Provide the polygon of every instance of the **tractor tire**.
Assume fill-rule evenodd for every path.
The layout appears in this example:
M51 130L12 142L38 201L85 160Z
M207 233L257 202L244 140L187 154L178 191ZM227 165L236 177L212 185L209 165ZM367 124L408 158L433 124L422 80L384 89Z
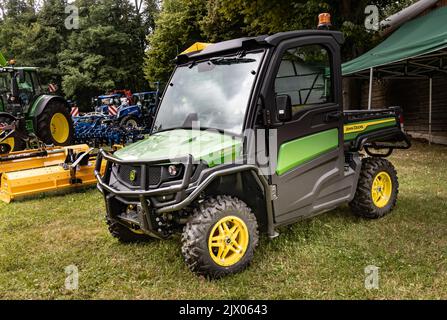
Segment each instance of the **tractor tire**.
M17 134L13 133L13 134L2 142L0 144L0 155L4 155L7 154L11 152L24 150L26 148L26 144L24 140L19 138ZM5 123L10 124L12 120L10 118L6 117L0 117L0 123Z
M376 157L366 158L362 160L362 166L356 192L354 198L350 204L351 210L358 216L369 219L377 219L382 217L391 212L396 203L399 189L398 177L395 169L391 162L385 159Z
M151 237L143 233L139 233L138 231L130 229L121 224L117 221L113 219L106 215L106 222L108 226L108 229L110 233L114 238L118 239L119 242L124 243L146 242L152 240Z
M198 275L214 279L239 272L246 268L252 260L259 238L257 219L249 207L243 202L235 197L225 196L218 196L215 198L211 198L201 203L185 226L182 235L182 252L185 261L190 270Z
M68 109L62 102L50 102L45 108L43 112L38 116L37 123L37 130L36 134L44 143L48 145L67 146L71 144L74 136L74 130L72 120Z
M139 122L138 118L131 116L125 116L120 122L120 126L124 128L136 128L139 126Z

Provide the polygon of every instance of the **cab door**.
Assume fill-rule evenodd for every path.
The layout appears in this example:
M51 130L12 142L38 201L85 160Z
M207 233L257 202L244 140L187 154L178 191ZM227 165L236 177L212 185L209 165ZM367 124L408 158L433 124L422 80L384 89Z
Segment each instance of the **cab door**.
M274 52L271 60L269 85L266 99L272 116L277 143L275 149L270 151L270 156L276 158L275 168L270 181L276 188L273 204L275 215L275 223L279 225L289 223L302 217L311 215L334 207L348 197L350 189L342 187L343 170L344 166L342 106L341 99L341 78L339 46L331 36L316 36L285 41ZM289 99L292 106L290 115L283 120L284 110L278 110L278 101L285 101Z

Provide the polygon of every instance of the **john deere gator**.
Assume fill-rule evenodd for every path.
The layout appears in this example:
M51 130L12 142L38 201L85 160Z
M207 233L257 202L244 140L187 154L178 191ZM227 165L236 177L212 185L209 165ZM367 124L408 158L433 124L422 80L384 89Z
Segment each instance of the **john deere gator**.
M73 136L73 128L69 109L66 101L63 97L47 93L43 88L38 76L38 68L32 67L16 67L13 60L7 62L4 57L0 54L0 154L5 154L14 151L18 151L28 147L41 143L48 145L66 146L70 144Z
M399 108L357 111L343 111L340 46L343 42L343 34L333 31L310 30L285 32L272 35L237 39L191 49L177 57L177 64L159 105L150 136L111 155L103 151L98 156L96 174L99 189L104 195L107 222L111 234L123 242L148 240L152 238L165 239L177 233L181 234L182 253L189 268L197 274L215 278L242 271L253 259L261 231L271 238L278 236L278 228L349 203L354 214L369 219L381 218L390 212L396 204L398 193L398 178L395 168L387 158L395 148L410 148L410 142L402 128ZM107 160L105 172L101 173L102 160Z

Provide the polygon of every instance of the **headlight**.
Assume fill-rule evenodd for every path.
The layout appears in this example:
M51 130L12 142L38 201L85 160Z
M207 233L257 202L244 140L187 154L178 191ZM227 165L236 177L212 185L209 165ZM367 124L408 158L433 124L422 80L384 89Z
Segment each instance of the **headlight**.
M174 165L170 165L168 168L169 175L172 176L176 176L178 174L178 170L176 166Z

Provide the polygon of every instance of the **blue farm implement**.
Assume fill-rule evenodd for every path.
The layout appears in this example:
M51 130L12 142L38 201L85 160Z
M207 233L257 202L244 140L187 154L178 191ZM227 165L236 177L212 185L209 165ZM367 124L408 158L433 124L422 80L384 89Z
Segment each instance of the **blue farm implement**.
M105 145L112 146L115 144L128 144L143 139L145 134L149 133L150 128L134 127L126 127L122 126L111 118L100 113L94 113L78 117L73 117L73 121L75 130L75 141L80 144L84 143L96 147Z
M116 107L118 103L119 99L117 94L98 97L95 112L73 117L74 129L74 139L76 143L85 143L92 146L98 147L104 145L111 146L115 144L128 144L143 139L145 134L149 134L155 112L159 102L160 93L157 82L157 90L137 93L133 94L130 99L126 99L133 104L129 105L126 103ZM111 113L110 110L112 107L115 112Z
M155 112L159 102L159 91L158 89L155 91L151 91L132 94L133 105L121 106L118 109L116 117L117 121L121 124L121 126L127 127L131 126L134 127L138 126L149 127L152 125L152 121L155 115Z

